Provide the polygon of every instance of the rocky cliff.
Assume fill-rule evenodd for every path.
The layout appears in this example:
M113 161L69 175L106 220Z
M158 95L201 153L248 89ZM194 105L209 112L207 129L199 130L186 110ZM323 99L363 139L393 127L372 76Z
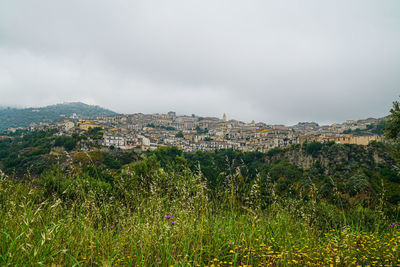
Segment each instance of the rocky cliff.
M277 149L272 153L267 153L267 162L270 163L283 159L305 170L309 170L314 167L317 167L323 170L326 175L333 175L337 170L342 170L347 168L360 167L367 169L371 169L378 165L392 168L396 168L396 162L393 157L392 149L387 144L372 142L368 146L350 145L343 145L331 143L325 144L313 143L295 146L283 150Z

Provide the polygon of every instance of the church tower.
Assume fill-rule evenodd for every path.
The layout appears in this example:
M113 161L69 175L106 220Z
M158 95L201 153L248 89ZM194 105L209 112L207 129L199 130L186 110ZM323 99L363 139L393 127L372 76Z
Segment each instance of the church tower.
M223 118L222 118L225 123L227 119L225 112L223 115Z

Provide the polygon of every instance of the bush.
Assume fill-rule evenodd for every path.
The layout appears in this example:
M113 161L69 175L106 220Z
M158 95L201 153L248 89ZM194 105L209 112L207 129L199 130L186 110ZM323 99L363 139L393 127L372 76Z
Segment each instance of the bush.
M272 157L284 151L284 150L278 147L277 147L275 148L274 148L268 151L267 154L268 157Z
M66 136L60 136L55 139L55 146L64 147L65 149L65 150L69 151L73 150L76 146L76 141L72 137Z
M310 143L305 143L304 142L303 147L307 154L314 156L312 157L317 157L321 150L322 150L323 146L323 144L319 142L312 142Z
M358 170L348 181L346 185L347 189L351 196L353 196L359 193L369 186L368 178L365 175L362 170Z

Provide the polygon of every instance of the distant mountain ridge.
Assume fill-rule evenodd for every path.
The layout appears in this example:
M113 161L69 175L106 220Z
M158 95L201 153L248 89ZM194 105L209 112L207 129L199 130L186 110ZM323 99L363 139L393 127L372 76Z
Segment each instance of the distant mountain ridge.
M90 105L80 102L72 102L68 103L59 104L42 107L18 108L0 107L0 132L9 129L7 128L26 127L33 123L52 123L63 118L69 118L75 113L78 117L91 118L98 116L107 116L116 114L115 112L101 107L100 106Z

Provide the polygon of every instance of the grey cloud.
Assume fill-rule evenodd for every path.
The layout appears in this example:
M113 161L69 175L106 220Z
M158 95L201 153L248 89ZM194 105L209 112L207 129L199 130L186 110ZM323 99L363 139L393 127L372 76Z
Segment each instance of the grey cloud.
M386 115L393 100L397 100L400 90L400 5L398 1L367 1L363 0L345 1L238 1L234 0L208 1L128 1L120 0L62 1L7 1L0 2L0 105L39 105L78 100L105 106L120 112L165 112L175 109L178 113L221 116L224 111L232 118L248 121L252 120L290 124L300 121L314 121L329 123L347 119Z

